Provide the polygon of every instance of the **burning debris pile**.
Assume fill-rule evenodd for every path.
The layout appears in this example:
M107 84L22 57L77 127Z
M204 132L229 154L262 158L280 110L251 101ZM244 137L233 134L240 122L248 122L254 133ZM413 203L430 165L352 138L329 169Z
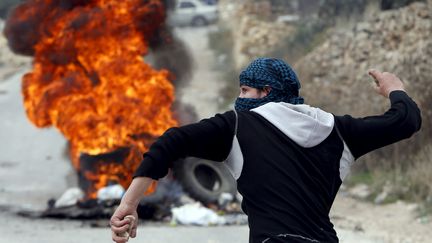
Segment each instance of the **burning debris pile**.
M160 180L158 184L158 190L154 193L142 199L138 205L137 212L141 219L152 220L173 224L196 225L204 226L215 225L238 225L247 223L247 216L243 214L240 205L242 199L240 195L233 196L233 194L225 192L220 194L216 201L205 203L199 202L185 194L181 185L170 177L167 177ZM105 187L98 191L97 199L89 200L82 200L85 194L80 188L71 188L64 192L60 198L48 200L48 209L41 211L32 211L24 210L17 213L22 216L34 218L85 219L90 221L92 225L98 227L100 226L105 227L108 222L106 219L110 217L117 207L124 192L124 188L117 184Z
M165 9L162 1L156 0L107 1L101 0L84 1L78 0L30 0L21 4L10 13L4 31L10 47L15 53L34 57L33 70L24 75L22 88L26 113L32 123L41 128L53 126L61 132L70 144L70 155L73 166L78 175L78 188L72 188L67 191L57 200L50 200L48 209L37 216L48 217L79 218L92 218L109 217L112 213L132 179L133 173L141 161L142 155L156 138L169 128L185 122L191 122L190 109L174 102L175 89L173 84L174 76L167 70L156 70L144 61L144 56L151 51L153 62L159 67L166 65L176 71L190 68L190 61L183 56L180 67L171 60L167 63L167 50L157 41L163 38L172 51L172 58L184 55L184 49L175 44L175 40L165 25ZM139 209L141 217L161 219L170 214L169 207L184 205L185 201L181 200L182 188L176 187L172 175L160 186L171 192L161 196L153 195L154 200L143 202ZM212 189L214 184L223 185L220 190L226 190L226 182L203 180ZM205 206L217 205L218 194L212 194L212 203ZM203 168L204 162L192 164L198 168ZM177 85L182 76L175 72ZM154 184L147 193L154 193ZM211 178L222 178L218 174ZM235 198L231 198L235 206Z
M144 62L142 56L147 53L149 40L163 23L165 16L163 6L159 1L46 1L32 0L19 5L10 15L5 28L5 32L12 50L19 54L34 55L34 70L23 77L23 90L25 106L28 118L38 127L55 126L71 144L71 158L74 167L87 183L85 190L87 198L94 199L98 189L111 183L118 183L127 188L132 178L132 173L140 161L142 152L146 150L154 138L170 127L177 124L170 109L174 99L174 89L169 79L169 74L167 70L157 71ZM97 162L98 156L113 153L113 159L104 156ZM87 165L88 156L92 158L91 165Z

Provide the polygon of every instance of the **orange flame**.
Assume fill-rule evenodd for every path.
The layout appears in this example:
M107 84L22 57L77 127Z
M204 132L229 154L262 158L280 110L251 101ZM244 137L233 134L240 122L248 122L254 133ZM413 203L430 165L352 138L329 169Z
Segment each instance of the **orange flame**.
M107 185L107 181L114 180L126 187L130 184L132 171L137 167L141 159L141 153L148 149L149 137L157 137L170 127L177 125L170 110L174 97L174 89L169 79L169 72L165 70L157 71L143 61L143 57L148 51L148 38L163 24L165 17L164 9L160 1L152 0L147 1L135 0L92 0L83 5L68 10L56 9L47 13L40 29L40 38L35 47L34 70L23 77L24 103L28 117L38 127L55 126L71 143L71 156L75 168L80 169L79 158L81 153L95 155L111 152L122 147L132 147L130 155L122 165L100 166L97 173L87 172L86 179L96 182L87 195L94 199L97 189ZM53 0L34 0L34 5L40 4L51 5ZM22 10L22 15L35 10L26 8Z

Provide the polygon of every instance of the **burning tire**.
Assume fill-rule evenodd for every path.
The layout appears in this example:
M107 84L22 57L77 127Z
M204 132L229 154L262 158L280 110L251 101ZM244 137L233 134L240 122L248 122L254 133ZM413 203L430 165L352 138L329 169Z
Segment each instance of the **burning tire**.
M216 202L222 193L230 193L234 195L236 194L236 181L222 163L195 158L188 158L183 161L178 161L174 166L174 175L183 187L186 192L193 198L204 203L211 203Z

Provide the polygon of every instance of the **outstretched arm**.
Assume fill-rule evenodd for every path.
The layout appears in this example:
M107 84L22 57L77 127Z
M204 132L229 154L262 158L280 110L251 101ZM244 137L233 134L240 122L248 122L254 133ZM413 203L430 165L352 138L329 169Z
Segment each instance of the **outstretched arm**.
M354 118L348 115L335 117L335 121L338 128L347 145L356 159L365 154L371 151L410 137L421 128L421 118L420 111L416 104L405 92L403 84L399 78L393 74L385 72L384 73L374 70L368 72L376 81L377 85L375 88L379 94L390 99L391 105L390 109L382 115L378 116L370 116L362 118Z
M137 207L141 199L144 195L148 188L151 184L153 180L150 178L142 177L134 178L131 184L123 197L119 206L111 218L110 222L112 234L112 240L117 243L124 243L128 241L129 237L135 238L137 229L138 222ZM125 217L129 215L133 215L133 219ZM124 235L125 232L130 232L130 235Z
M130 237L136 237L137 219L138 219L136 210L140 200L153 181L165 176L174 161L188 156L192 156L211 160L220 161L225 160L229 153L231 148L234 135L235 117L234 112L223 113L209 119L205 119L197 123L167 130L150 148L148 152L144 154L144 158L136 172L132 182L125 194L119 206L111 218L112 239L118 243L124 243L128 241L129 236L120 236L131 227ZM132 223L130 218L124 218L128 215L133 215L135 219Z

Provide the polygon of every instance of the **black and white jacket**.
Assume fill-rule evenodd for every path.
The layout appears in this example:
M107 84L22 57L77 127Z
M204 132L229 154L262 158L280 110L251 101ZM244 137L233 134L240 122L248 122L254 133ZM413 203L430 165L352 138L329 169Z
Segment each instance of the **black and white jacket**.
M329 212L337 192L353 161L366 153L409 137L420 129L421 123L420 111L412 99L403 91L394 91L390 94L391 108L383 115L360 118L354 118L348 115L342 116L335 116L322 110L306 105L294 105L286 103L269 103L247 112L238 112L230 111L193 124L167 130L149 149L135 175L158 179L166 175L173 162L180 158L191 156L217 161L225 161L232 174L237 180L238 191L243 195L242 208L249 218L250 242L339 242L329 218Z

